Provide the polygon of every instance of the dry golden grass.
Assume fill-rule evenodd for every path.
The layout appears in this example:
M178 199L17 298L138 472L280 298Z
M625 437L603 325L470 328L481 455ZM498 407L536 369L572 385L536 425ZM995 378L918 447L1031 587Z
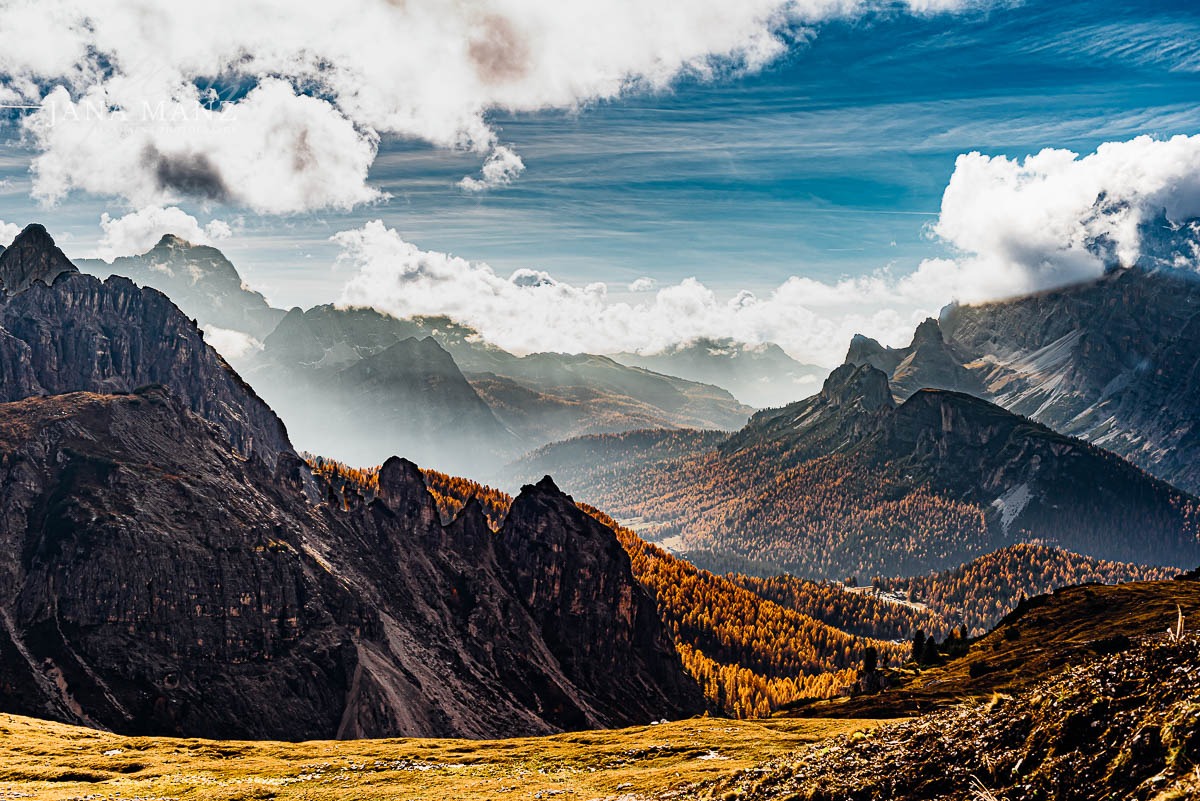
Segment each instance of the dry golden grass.
M707 717L653 726L494 741L406 739L289 743L129 737L10 715L0 715L0 799L28 798L53 800L248 799L443 801L481 801L485 799L638 799L742 769L826 737L876 727L876 720L810 720L734 721Z

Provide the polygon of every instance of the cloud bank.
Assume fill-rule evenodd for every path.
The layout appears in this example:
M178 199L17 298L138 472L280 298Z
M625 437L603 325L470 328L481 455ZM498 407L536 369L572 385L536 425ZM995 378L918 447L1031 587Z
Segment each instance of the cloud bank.
M21 228L19 225L10 223L0 220L0 247L7 247L20 232Z
M907 344L915 323L953 301L975 302L1002 298L1101 276L1107 266L1130 266L1154 251L1154 264L1195 271L1200 263L1199 227L1189 222L1200 216L1200 135L1159 141L1146 137L1103 145L1087 157L1063 150L1046 150L1021 160L970 153L959 157L945 193L940 216L930 232L955 251L955 257L924 260L914 271L902 275L887 269L830 283L794 275L763 296L744 290L724 299L693 277L665 287L643 277L623 289L638 295L637 301L610 297L607 284L571 285L543 271L522 269L505 278L487 265L419 248L379 221L334 236L342 251L338 264L354 271L340 298L344 305L370 305L397 316L446 314L478 329L485 337L512 351L656 352L674 344L702 338L731 338L753 344L775 342L800 361L833 367L842 360L851 335L862 331L892 345ZM1145 241L1150 224L1166 227L1155 235L1168 243Z
M765 297L746 291L724 300L694 277L645 293L647 300L634 303L609 297L609 286L599 282L578 286L557 280L545 271L523 269L503 277L485 263L472 263L445 253L423 250L377 220L333 237L342 249L338 266L354 271L339 300L344 305L371 306L399 317L444 314L478 329L487 339L516 352L559 351L609 353L623 351L654 352L676 343L704 337L730 337L749 343L776 342L800 360L832 365L840 361L852 333L866 329L892 339L909 337L915 323L931 309L928 289L912 278L894 279L885 272L831 284L793 276Z
M683 73L709 79L733 70L755 70L772 61L815 23L896 6L886 0L628 0L582 3L553 0L347 0L339 4L285 0L223 0L165 4L153 0L13 0L0 5L0 102L42 105L24 121L37 153L33 166L35 197L52 204L76 190L120 197L137 206L166 206L188 198L236 204L259 212L281 214L323 208L349 208L381 197L367 180L381 137L393 135L488 155L480 176L463 179L467 191L503 186L523 169L518 153L498 141L487 112L571 109L633 90L664 89ZM910 0L900 7L918 13L953 10L968 4L952 0Z

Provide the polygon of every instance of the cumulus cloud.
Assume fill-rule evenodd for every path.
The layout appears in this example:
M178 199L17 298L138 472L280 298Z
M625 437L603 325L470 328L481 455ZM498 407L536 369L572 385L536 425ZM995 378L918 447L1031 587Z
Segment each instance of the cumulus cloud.
M959 252L954 260L928 260L920 270L946 284L954 298L967 302L1005 297L1098 277L1109 266L1131 266L1144 255L1146 224L1165 216L1167 226L1181 226L1200 215L1200 136L1178 136L1165 140L1142 136L1129 141L1104 143L1094 153L1083 156L1067 150L1047 149L1019 160L973 152L959 157L943 198L941 212L932 232Z
M636 279L628 285L628 291L637 293L654 291L658 283L652 278L643 276Z
M263 348L263 344L247 333L206 324L202 329L207 342L228 361L234 362Z
M110 262L118 256L144 253L152 247L166 234L173 234L195 244L213 245L232 236L232 230L229 224L219 219L214 219L203 225L193 216L176 207L157 207L147 207L114 219L107 212L102 215L100 223L103 233L95 253L90 255Z
M375 134L361 132L326 100L295 94L289 83L267 78L238 102L209 110L195 86L179 89L168 101L138 101L141 90L109 85L93 87L76 99L62 86L48 93L39 110L24 120L41 152L32 162L34 197L53 204L73 190L123 197L136 206L165 205L189 198L241 205L264 213L288 213L323 207L348 208L378 198L380 193L366 185L367 173L378 149Z
M778 57L808 27L832 17L844 17L894 5L887 0L639 0L573 3L556 0L476 0L466 3L437 0L347 0L339 4L285 0L222 0L164 5L153 0L19 0L0 4L0 96L7 102L44 103L24 124L40 152L34 164L34 195L53 204L74 190L122 197L137 206L171 204L183 197L234 204L269 213L348 207L380 197L366 180L381 137L393 135L488 154L481 176L464 181L467 190L503 185L522 171L516 152L499 144L487 113L569 109L638 89L663 89L683 73L706 79L732 70L754 70ZM910 11L924 13L960 5L949 0L907 0Z
M459 186L463 189L470 192L479 192L494 188L508 185L520 175L525 169L524 163L520 156L507 146L497 146L488 157L481 169L481 177L477 179L471 176L466 176L459 181Z
M21 226L0 220L0 247L6 247L21 232Z
M612 300L603 282L579 286L560 281L542 270L522 269L504 277L488 265L417 247L378 220L334 236L341 249L339 268L354 270L339 301L346 306L371 306L399 317L445 314L476 328L485 338L515 352L558 351L611 353L620 351L655 352L676 343L703 337L717 339L727 337L753 344L776 342L801 361L832 366L840 362L852 334L865 330L888 341L907 342L916 323L949 299L936 289L938 276L926 273L897 278L884 271L869 276L830 283L794 276L763 298L744 290L725 300L694 277L662 287L640 304Z

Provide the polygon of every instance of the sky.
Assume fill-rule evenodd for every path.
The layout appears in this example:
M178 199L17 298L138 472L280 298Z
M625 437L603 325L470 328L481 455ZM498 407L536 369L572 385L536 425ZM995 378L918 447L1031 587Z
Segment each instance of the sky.
M916 322L952 300L981 301L1091 277L1103 268L1092 244L1103 239L1122 263L1138 258L1137 224L1165 209L1172 223L1200 215L1200 9L1193 3L803 0L605 2L588 4L595 17L559 2L488 0L465 4L354 2L332 21L315 5L281 26L271 0L207 4L197 18L161 18L151 2L50 3L0 3L0 100L11 106L0 134L0 235L35 219L46 223L69 255L124 256L171 232L216 244L276 306L363 302L397 314L449 312L511 350L650 350L697 335L779 342L797 359L831 366L855 331L903 345ZM166 97L178 118L134 125L110 112ZM225 116L203 117L206 91Z

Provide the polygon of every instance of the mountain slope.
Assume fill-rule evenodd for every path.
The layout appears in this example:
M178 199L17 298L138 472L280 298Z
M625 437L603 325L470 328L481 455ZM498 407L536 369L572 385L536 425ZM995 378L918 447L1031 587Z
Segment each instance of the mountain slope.
M1187 491L1200 492L1200 406L1200 281L1180 269L1115 269L1098 281L1000 302L946 308L939 322L944 341L939 349L889 351L861 337L852 342L846 361L856 364L873 364L888 372L900 398L926 386L956 389L982 397L1064 433L1094 442Z
M543 353L519 357L483 342L475 332L443 318L398 319L364 308L339 309L329 305L289 312L258 353L239 363L248 378L289 421L301 447L346 461L372 465L399 448L444 471L482 475L523 452L559 438L585 433L649 427L738 426L749 412L723 390L624 366L599 355ZM430 352L434 347L449 355L434 366ZM417 339L429 344L397 346L400 342ZM388 362L385 369L376 369L379 359Z
M1094 446L1063 436L978 399L952 392L924 390L897 407L882 371L846 365L833 372L818 396L758 416L711 451L658 462L646 458L643 470L603 475L594 483L587 450L568 443L541 453L542 465L561 447L574 455L558 463L560 481L574 493L623 517L656 520L658 538L678 537L681 550L710 549L761 560L806 577L909 575L948 568L1011 543L1041 541L1081 554L1118 561L1185 566L1200 560L1198 501ZM637 449L623 461L636 464Z
M1093 651L1069 669L1040 673L1041 680L1016 695L996 694L986 703L964 705L805 748L706 786L688 788L690 797L750 799L806 798L815 801L858 801L885 797L899 801L948 801L967 798L1025 800L1067 798L1094 801L1117 798L1162 801L1197 797L1200 781L1195 765L1200 756L1200 676L1193 667L1200 654L1200 637L1191 632L1180 638L1140 637L1115 654L1097 657Z
M868 647L873 647L884 663L899 661L909 646L888 640L903 639L918 627L933 631L931 614L894 606L876 597L848 595L853 613L841 616L837 624L853 619L853 632L839 630L822 604L798 610L746 589L735 576L720 576L701 569L649 543L598 510L579 503L579 508L613 531L630 559L634 576L656 600L659 617L673 634L687 671L700 683L711 706L737 717L765 716L781 706L806 698L827 698L837 694L855 679L854 666L860 664ZM470 503L481 503L493 528L501 530L513 501L509 495L468 480L425 471L425 480L445 521L451 519ZM313 468L339 492L372 497L378 492L377 471L355 469L323 459L313 459ZM904 633L894 636L895 627Z
M537 733L676 717L700 710L700 699L611 531L590 519L547 483L524 490L499 536L493 536L477 504L443 526L416 467L393 458L380 471L378 500L350 507L309 504L294 471L277 478L256 461L243 461L230 452L218 429L206 425L162 389L128 395L69 394L0 405L4 460L0 473L3 549L0 591L3 709L133 733L286 738ZM553 584L555 577L576 576L572 585Z
M312 316L294 308L264 342L264 351L246 367L248 378L290 424L303 449L359 464L378 464L393 453L403 453L417 461L446 471L476 473L518 447L516 439L499 421L463 375L452 357L431 337L393 340L385 336L363 338L358 349L347 347L344 340L327 337L327 330L313 323ZM375 312L335 318L345 323L384 317Z
M75 263L81 271L103 278L112 275L125 277L144 287L151 287L164 293L189 316L206 325L244 333L261 340L271 332L286 312L270 307L262 294L247 287L231 262L216 248L193 244L168 233L150 250L143 254L119 257L108 263L98 259L76 259Z

